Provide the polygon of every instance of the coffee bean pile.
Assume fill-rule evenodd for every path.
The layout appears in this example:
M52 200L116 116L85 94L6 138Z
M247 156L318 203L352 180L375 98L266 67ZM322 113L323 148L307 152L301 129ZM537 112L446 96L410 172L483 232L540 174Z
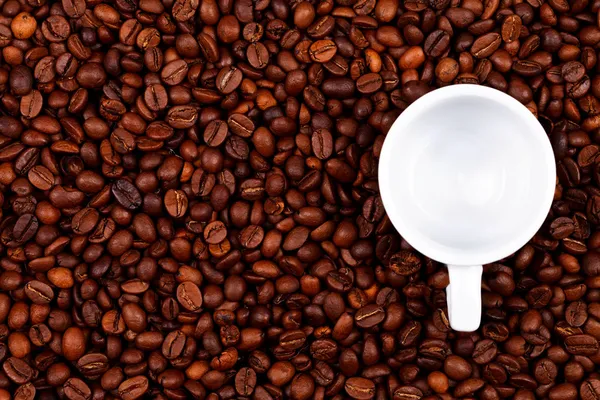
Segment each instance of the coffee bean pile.
M600 0L0 0L0 399L35 399L296 399L503 399L600 400L600 77ZM529 244L507 259L484 267L482 327L474 333L458 333L449 328L445 295L447 268L417 253L395 231L384 211L377 185L378 157L387 131L399 113L419 97L437 87L461 83L482 84L509 93L537 116L549 135L556 155L558 176L554 202L546 223Z

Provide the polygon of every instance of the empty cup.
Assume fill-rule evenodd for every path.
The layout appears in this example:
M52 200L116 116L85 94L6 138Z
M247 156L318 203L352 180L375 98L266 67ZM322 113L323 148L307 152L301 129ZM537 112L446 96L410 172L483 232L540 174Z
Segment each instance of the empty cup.
M430 92L411 104L396 120L387 135L381 151L379 166L379 187L384 206L391 221L403 238L417 250L432 259L448 265L450 283L446 291L451 328L460 331L473 331L479 327L481 318L481 285L482 265L500 260L512 254L528 242L545 220L553 198L556 180L555 161L549 140L542 126L527 108L507 94L487 87L474 85L454 85Z

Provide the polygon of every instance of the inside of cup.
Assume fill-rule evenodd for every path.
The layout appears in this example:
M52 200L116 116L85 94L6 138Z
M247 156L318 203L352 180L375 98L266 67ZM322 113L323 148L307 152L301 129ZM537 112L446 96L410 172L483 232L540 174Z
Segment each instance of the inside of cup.
M488 263L508 255L524 244L540 226L548 211L554 189L550 171L555 169L552 157L548 157L549 143L541 127L523 106L517 103L525 112L515 113L515 105L476 96L443 98L421 107L397 127L393 127L388 136L393 135L392 148L393 156L380 174L385 174L390 187L387 193L393 204L393 210L387 212L395 226L400 221L400 232L411 244L432 257L439 253L438 261L457 262L461 255L470 256L476 254L489 257Z

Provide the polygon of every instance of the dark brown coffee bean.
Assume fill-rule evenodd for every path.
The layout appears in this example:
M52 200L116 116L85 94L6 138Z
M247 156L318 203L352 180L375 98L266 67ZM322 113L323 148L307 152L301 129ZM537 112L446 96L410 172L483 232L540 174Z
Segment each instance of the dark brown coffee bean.
M565 319L570 326L577 327L581 327L586 321L588 316L587 309L587 305L581 301L577 301L570 304L565 311Z
M161 40L160 34L158 30L154 28L146 28L141 30L137 36L136 40L136 44L140 49L145 51L150 48L155 47L159 45Z
M176 0L173 6L172 14L175 19L180 22L188 21L195 13L198 7L199 3L191 0Z
M333 138L329 130L325 129L319 129L313 132L311 139L312 149L316 157L322 160L329 158L333 153Z
M188 105L183 106L179 106L171 107L168 112L165 120L172 128L177 129L184 129L191 128L196 122L198 118L198 111L195 106Z
M592 400L598 398L600 395L600 380L596 379L588 379L581 384L580 389L580 395L583 400Z
M51 302L54 298L54 294L52 288L48 285L42 282L36 280L28 282L25 286L25 293L32 302L36 304L47 304Z
M521 18L518 15L514 14L506 17L502 25L501 33L502 37L502 40L508 43L511 43L517 40L521 34L522 22Z
M74 18L79 18L83 16L85 12L86 8L86 4L84 0L62 0L62 5L65 12L69 17Z
M419 257L414 253L407 250L403 250L391 256L389 264L389 267L394 273L405 276L411 275L419 271L421 267L421 261Z
M450 44L450 35L446 31L442 30L436 30L429 34L426 39L424 45L424 50L427 55L431 57L439 57L443 55L447 50Z
M375 388L374 382L368 379L357 377L347 379L344 386L347 394L354 399L364 400L368 400L374 398L376 393Z
M78 212L73 218L71 224L73 231L77 234L86 234L92 231L96 226L100 218L100 215L96 209L90 208L85 208Z
M263 241L264 237L264 231L262 227L255 225L250 225L242 230L240 234L240 242L243 247L251 249L257 248Z
M364 94L369 94L373 93L377 91L381 88L383 82L381 76L375 73L370 73L362 76L357 80L356 85L358 91Z
M165 207L169 215L170 215L174 218L182 218L186 214L188 206L188 199L184 191L171 189L166 192L164 200Z
M454 396L459 397L467 396L471 394L472 395L484 386L485 382L481 379L475 378L470 378L457 385L454 391Z
M49 343L52 339L52 333L46 324L37 324L36 325L32 325L29 331L29 338L34 345L39 346L43 346Z
M228 132L227 125L224 121L219 120L215 120L210 122L205 129L203 136L204 140L206 144L212 147L217 147L222 144L225 140Z
M227 124L232 133L243 138L250 138L255 130L254 122L251 119L244 115L235 113L235 114L230 115L227 121Z
M263 69L267 67L270 58L269 53L266 47L263 43L257 42L252 42L248 47L246 51L246 55L249 64L253 67L257 69Z
M544 384L548 384L552 382L556 379L558 373L558 369L555 363L554 363L549 359L543 359L536 363L534 370L534 375L536 380L540 383Z
M98 353L89 353L80 358L77 362L77 367L80 372L85 376L92 379L98 377L105 373L109 368L109 361L105 354Z
M50 170L45 167L41 165L37 165L29 169L27 176L29 180L32 185L41 190L49 190L53 187L54 183L54 176Z
M393 392L393 400L400 400L419 399L423 397L423 392L416 387L412 386L401 386Z
M18 387L14 393L14 399L17 400L31 400L35 399L37 391L35 387L31 382L25 384Z
M579 355L589 355L594 354L599 350L598 341L593 337L589 335L580 335L574 335L568 336L565 340L565 347L568 352L572 354Z
M330 339L318 339L311 344L310 348L310 352L313 358L318 360L325 361L331 360L335 357L338 352L338 347L337 343Z
M24 361L20 359L14 357L10 357L3 362L3 370L6 375L10 380L19 385L24 384L28 382L32 379L34 374L34 370Z
M332 59L335 55L337 51L337 46L333 41L329 40L316 40L309 48L309 54L312 60L319 63L324 63Z
M165 338L162 344L162 354L168 359L174 359L180 356L184 348L186 340L186 336L181 331L177 330L169 333Z
M232 92L237 89L240 84L242 80L243 76L242 72L238 68L232 67L226 67L220 70L216 78L216 87L221 93L228 94Z
M78 378L73 377L67 380L64 384L64 393L66 397L70 400L90 400L92 397L92 393L90 388L85 382Z
M40 92L36 90L32 90L30 93L22 97L20 103L20 112L25 118L32 119L36 117L41 111L44 101L42 96Z
M47 18L42 24L41 28L44 36L48 41L53 42L59 42L63 41L67 39L71 32L69 24L67 20L63 17L59 15L54 15Z
M542 74L542 66L538 63L534 61L520 60L514 63L512 67L513 71L520 75L528 77L536 76Z
M495 357L497 353L497 347L494 341L488 339L484 339L486 340L479 341L475 346L473 353L473 359L476 363L481 364L486 364L492 361Z
M567 82L574 83L580 80L585 74L585 67L580 62L576 61L571 61L564 64L561 71L563 79Z
M161 71L161 78L164 83L171 86L177 85L181 83L185 78L188 72L188 65L185 61L180 59L181 60L175 60L165 65Z
M254 369L246 367L242 367L237 373L235 377L235 389L238 394L242 396L250 396L254 392L257 382L257 375Z
M362 328L370 328L377 325L383 321L385 317L385 312L383 308L376 305L368 305L361 308L356 312L355 317L356 325Z
M227 234L227 230L224 224L220 221L216 221L207 225L204 230L204 237L207 242L211 244L217 244L221 242L226 238Z
M144 100L149 109L153 111L158 111L162 110L166 108L168 103L168 94L166 90L163 86L158 84L154 84L147 87L144 93Z
M112 193L115 198L121 205L127 209L134 210L141 206L142 200L141 196L137 188L130 182L124 179L119 179L112 185L111 189Z
M497 33L489 33L476 39L473 44L470 51L473 56L477 58L484 58L488 57L494 53L499 47L501 43L501 36Z
M193 312L199 311L202 305L202 294L198 286L191 282L182 282L177 288L177 299L180 304L186 309Z
M305 344L306 340L306 335L303 331L299 330L295 330L293 331L289 331L282 334L279 339L279 343L284 349L289 350L295 350L301 348Z
M22 214L17 220L13 228L12 232L12 236L14 240L18 243L25 243L35 235L37 231L39 226L39 222L37 217L31 214Z
M121 398L125 400L134 400L139 398L143 396L148 391L149 387L149 383L148 379L144 376L137 376L126 380L119 385L118 389L118 393Z
M203 32L198 35L197 39L200 49L205 58L210 62L214 62L218 61L219 57L219 49L216 42L213 37Z

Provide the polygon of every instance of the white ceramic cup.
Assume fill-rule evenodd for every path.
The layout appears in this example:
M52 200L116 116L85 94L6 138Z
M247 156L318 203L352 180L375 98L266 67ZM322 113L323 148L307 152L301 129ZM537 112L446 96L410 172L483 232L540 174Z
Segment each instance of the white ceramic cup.
M546 133L535 117L527 108L507 94L488 87L473 85L454 85L430 92L411 104L396 120L387 135L381 151L379 166L379 188L385 209L392 223L405 240L418 251L432 259L448 265L450 283L446 291L450 323L456 331L473 331L479 327L481 318L481 285L482 265L503 259L521 248L538 230L547 216L554 194L556 179L555 162L552 149Z

